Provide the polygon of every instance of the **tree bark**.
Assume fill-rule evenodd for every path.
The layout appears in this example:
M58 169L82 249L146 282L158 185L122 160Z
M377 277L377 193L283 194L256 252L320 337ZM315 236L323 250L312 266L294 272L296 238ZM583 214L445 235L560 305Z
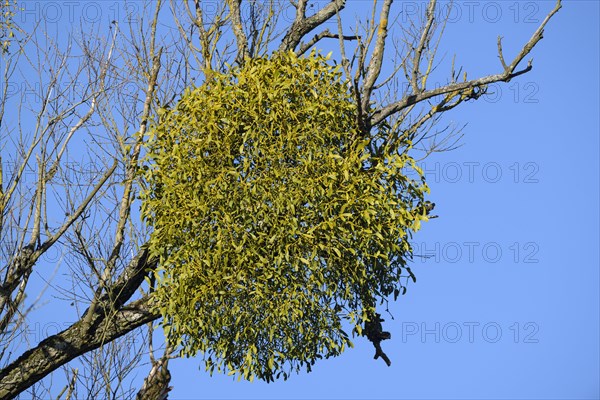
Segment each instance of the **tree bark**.
M81 355L126 334L134 329L158 318L159 315L150 311L148 305L148 295L123 307L113 315L109 317L98 316L89 330L82 319L65 330L42 341L36 347L29 350L0 372L0 399L7 400L13 398L44 377L61 366Z
M89 351L96 349L109 342L128 333L136 328L161 317L158 313L150 311L148 295L125 305L142 283L148 271L155 266L156 261L150 257L147 249L142 248L136 257L134 257L120 276L98 300L97 307L90 307L77 322L58 334L46 338L35 347L27 351L0 372L0 400L11 399L58 368L77 357Z

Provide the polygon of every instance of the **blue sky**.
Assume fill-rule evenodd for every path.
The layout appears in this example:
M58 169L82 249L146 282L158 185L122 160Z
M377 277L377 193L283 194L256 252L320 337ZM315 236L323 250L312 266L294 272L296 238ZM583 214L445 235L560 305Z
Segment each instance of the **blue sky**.
M507 84L494 85L494 93L449 112L443 121L466 125L460 149L430 156L421 165L425 170L439 217L424 225L414 239L416 252L432 257L415 259L413 270L418 280L390 309L394 319L384 314L386 330L391 331L393 339L382 343L393 364L389 369L381 360L373 360L373 346L363 338L355 338L355 348L337 358L319 362L310 374L293 375L289 380L269 384L240 382L222 375L207 376L199 359L172 360L172 399L324 399L496 399L500 398L589 399L600 398L599 261L599 3L595 1L567 1L548 26L543 39L533 51L533 70ZM526 42L555 2L548 1L457 2L453 21L448 26L438 54L454 55L472 78L501 71L496 48L496 36L502 35L507 60ZM400 2L395 6L408 16L425 2ZM361 12L367 1L350 1L347 13Z

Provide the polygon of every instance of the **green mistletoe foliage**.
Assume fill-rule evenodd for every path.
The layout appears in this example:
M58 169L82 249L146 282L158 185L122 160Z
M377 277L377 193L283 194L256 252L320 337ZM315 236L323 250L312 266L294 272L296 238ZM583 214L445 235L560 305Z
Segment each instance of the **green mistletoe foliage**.
M186 91L174 109L163 110L149 131L142 215L153 230L149 244L151 251L160 258L160 267L155 273L157 288L153 295L157 310L163 314L165 334L187 357L203 352L207 370L223 371L248 379L259 378L269 381L305 366L309 369L316 359L338 355L352 342L341 327L345 318L360 331L361 324L373 310L376 300L403 290L401 278L411 251L408 239L426 217L422 204L427 188L415 163L405 152L375 156L369 149L373 143L357 129L357 108L338 69L328 65L327 58L315 53L302 59L288 51L266 58L246 60L243 66L222 75L215 73L202 86Z

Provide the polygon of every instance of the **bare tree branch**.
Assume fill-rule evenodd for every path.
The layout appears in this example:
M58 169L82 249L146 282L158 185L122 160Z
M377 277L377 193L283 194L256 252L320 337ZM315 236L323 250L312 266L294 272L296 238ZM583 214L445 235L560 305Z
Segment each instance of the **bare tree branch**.
M411 83L414 93L420 92L421 88L418 81L419 77L421 60L423 52L428 46L431 36L431 30L433 25L435 8L437 3L436 0L430 0L426 13L426 20L424 28L422 30L419 42L414 52L413 65L411 76Z
M392 0L385 0L383 4L379 20L376 43L366 72L366 76L364 80L362 92L362 100L361 109L365 116L369 110L369 103L371 100L372 91L376 81L381 71L383 57L385 50L385 44L388 32L388 21Z
M236 58L236 62L242 65L244 58L251 56L248 45L248 41L243 29L240 5L241 5L242 0L228 0L227 3L229 7L230 11L230 16L233 32L236 38L238 52Z
M279 51L293 50L298 46L304 36L328 20L345 7L346 0L332 0L323 8L313 15L307 18L305 15L306 11L307 1L302 0L298 2L296 17L294 21L284 37L279 47Z
M0 310L3 309L11 294L15 289L24 274L29 273L32 267L37 261L53 244L57 242L60 238L67 230L82 214L101 188L116 169L116 162L112 168L108 170L100 181L78 208L65 222L54 235L47 239L40 245L36 247L31 243L23 248L12 264L8 266L6 277L0 287Z
M144 383L136 396L136 400L166 400L168 395L172 388L169 384L170 383L171 375L168 369L168 362L170 358L170 354L173 350L171 346L167 346L162 357L157 360L151 357L152 363L151 369L144 381Z
M296 54L300 55L306 53L309 49L322 39L325 38L331 38L345 40L358 40L361 38L358 36L343 35L337 34L332 33L327 29L315 35L306 43L301 43L299 49Z
M391 115L400 111L407 107L439 95L447 94L453 97L456 95L473 96L476 89L481 89L492 83L503 81L507 82L515 77L525 73L532 69L532 61L528 63L527 67L519 71L515 71L518 65L530 52L543 37L543 30L549 20L561 7L561 1L558 0L554 9L549 13L528 42L523 47L508 67L501 73L459 83L455 83L434 89L422 91L421 92L409 95L394 103L382 107L374 112L370 119L371 126L377 125ZM437 111L444 111L441 107Z
M65 330L55 335L46 338L35 347L29 350L8 366L0 371L0 398L5 399L13 398L46 375L75 358L126 334L131 331L159 317L148 310L148 298L146 297L133 302L114 313L110 319L99 317L92 321L95 329L87 330L83 320L77 322Z

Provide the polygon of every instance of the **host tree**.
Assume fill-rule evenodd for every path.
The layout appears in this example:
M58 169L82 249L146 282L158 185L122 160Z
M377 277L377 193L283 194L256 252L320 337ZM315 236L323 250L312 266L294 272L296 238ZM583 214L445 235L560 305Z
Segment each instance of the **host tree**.
M248 1L204 2L200 0L124 4L121 16L112 7L101 22L79 21L78 34L63 35L43 21L25 23L17 2L6 0L1 5L0 180L0 398L53 395L153 399L165 398L169 384L168 360L178 356L199 356L209 372L222 371L246 379L273 380L310 367L320 359L340 355L356 334L372 340L376 356L391 364L380 342L391 337L383 329L378 307L406 292L407 281L416 279L409 266L413 255L409 240L430 214L429 189L414 159L415 150L433 152L451 149L456 141L456 130L426 141L443 114L466 101L479 99L491 83L506 82L532 69L532 62L522 63L542 37L546 24L561 7L560 0L512 58L504 55L501 38L497 39L498 73L470 79L452 61L443 85L429 84L441 67L435 55L448 17L448 6L430 0L416 19L401 21L391 0L363 2L360 19L348 11L346 1ZM76 322L25 347L17 338L32 322L29 316L46 291ZM147 353L152 367L141 388L125 387L125 376L142 363ZM44 378L63 368L68 384L60 388L49 387ZM156 355L151 332L158 327L165 332L165 347ZM75 358L80 369L68 365Z

